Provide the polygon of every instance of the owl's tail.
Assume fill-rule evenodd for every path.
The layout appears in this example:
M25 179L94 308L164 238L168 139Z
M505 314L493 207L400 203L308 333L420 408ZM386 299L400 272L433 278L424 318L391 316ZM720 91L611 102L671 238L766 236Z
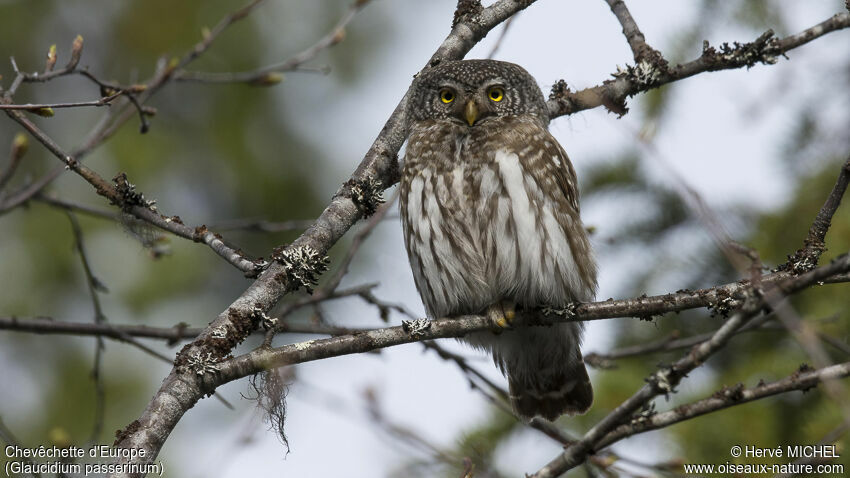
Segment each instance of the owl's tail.
M571 415L585 413L592 404L593 392L586 369L583 363L578 363L549 376L546 381L526 381L508 374L511 401L514 409L520 416L529 419L537 415L553 421L563 414Z
M562 324L551 329L533 328L527 331L519 330L525 345L517 357L509 353L502 356L504 369L508 379L510 396L513 407L520 416L529 419L537 415L552 421L564 414L572 415L586 412L592 404L593 392L586 368L580 352L577 334L572 330L556 330L575 326L575 324ZM548 330L542 335L541 330Z

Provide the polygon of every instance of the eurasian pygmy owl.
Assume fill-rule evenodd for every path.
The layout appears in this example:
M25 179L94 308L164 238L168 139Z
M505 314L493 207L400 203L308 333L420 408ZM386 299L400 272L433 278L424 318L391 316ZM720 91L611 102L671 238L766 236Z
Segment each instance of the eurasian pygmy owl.
M407 105L409 135L402 173L400 204L406 246L415 282L430 319L468 314L487 314L498 327L510 328L511 322L544 307L561 308L573 303L593 300L596 287L596 266L580 216L575 172L564 150L548 131L549 116L544 97L532 76L517 64L489 60L468 60L443 63L422 73L413 83ZM549 327L521 327L498 334L489 331L472 334L463 340L490 352L508 380L512 404L519 415L528 418L539 415L552 420L563 414L584 413L593 401L592 389L579 347L583 330L582 323L564 323Z

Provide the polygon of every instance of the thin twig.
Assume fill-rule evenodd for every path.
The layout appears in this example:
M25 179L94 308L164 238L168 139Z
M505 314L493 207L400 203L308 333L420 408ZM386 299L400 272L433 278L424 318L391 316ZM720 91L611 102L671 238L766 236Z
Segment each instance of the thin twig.
M33 197L34 200L41 202L60 209L77 213L84 214L91 217L116 221L121 221L121 214L106 209L94 207L64 199L40 193Z
M300 230L304 230L313 224L314 220L298 220L272 221L260 219L236 219L218 222L208 226L212 229L221 231L238 230L261 232L267 233L284 232ZM400 219L398 214L385 214L382 219L383 221Z
M313 222L313 220L292 220L276 222L273 221L252 219L238 219L234 220L219 222L209 226L210 228L223 231L234 230L239 230L263 232L285 232L297 230L303 230L309 227Z
M383 220L389 210L393 207L399 196L399 191L397 188L393 193L389 200L382 204L366 223L353 237L349 248L339 266L336 272L325 285L315 292L319 297L331 293L336 290L343 278L348 272L350 265L360 248L368 237Z
M604 106L611 111L622 115L628 111L625 101L628 97L705 72L750 67L758 63L767 64L777 63L779 57L791 50L831 32L850 27L850 13L839 13L820 23L797 34L780 39L774 38L772 31L768 31L752 42L741 44L719 51L705 43L702 55L695 60L672 67L666 66L661 60L644 63L643 67L628 69L614 73L614 80L609 80L600 85L575 92L568 89L565 83L557 82L547 103L551 119L589 109Z
M362 332L350 335L312 341L308 343L292 344L276 348L260 348L246 354L218 363L216 379L225 382L271 368L344 355L365 352L396 345L448 337L461 337L475 331L488 330L491 326L486 317L478 316L461 316L459 317L431 320L427 326L410 333L408 327L392 327ZM726 342L741 325L759 310L763 300L755 299L753 294L747 294L744 312L740 310L719 329L710 340L701 344L675 367L677 377L687 366L696 366L696 361L706 357ZM831 264L794 278L765 287L767 292L786 295L794 293L815 283L823 277L850 269L850 255L846 255ZM575 316L567 317L554 314L533 321L537 314L524 318L529 321L529 325L549 325L566 321L583 321L591 318L577 311ZM598 302L591 304L583 304L584 310L590 311L609 302Z
M507 34L509 29L513 22L520 14L516 14L508 19L504 23L499 36L487 56L488 59L493 59L501 46Z
M132 339L141 338L164 340L170 344L193 339L200 335L203 329L190 327L182 324L171 327L157 327L133 325L102 324L62 321L44 317L0 317L0 330L5 330L38 334L57 335L98 336L132 344L146 352L169 363L173 360ZM281 328L281 332L300 334L312 334L333 336L353 334L372 329L366 329L316 324L289 323Z
M50 152L64 163L66 167L76 173L92 185L97 193L106 198L113 204L121 207L123 211L132 215L138 219L183 238L206 244L221 257L248 276L253 277L265 266L265 262L257 262L246 259L239 249L233 248L221 240L219 235L212 232L203 226L193 228L185 225L177 218L163 216L155 211L150 204L138 204L128 203L124 196L119 190L120 184L112 185L98 174L69 155L51 138L20 112L7 109L6 113L25 128L32 136L46 147Z
M850 376L850 361L815 370L802 369L781 380L770 383L762 383L750 389L744 389L742 385L727 387L714 393L711 397L680 406L672 410L641 418L620 426L610 432L597 442L597 447L601 449L629 436L664 427L723 409L782 393L801 390L805 391L815 387L820 383L825 383Z
M397 189L391 199L379 207L375 213L358 233L353 237L351 245L336 271L327 282L316 290L307 298L300 301L280 314L282 318L286 316L298 307L308 304L318 303L328 298L334 294L342 279L347 274L350 265L365 240L382 220L399 195ZM279 327L270 327L263 342L264 346L270 346ZM362 297L367 298L373 297L370 292L372 287L357 293ZM285 321L278 321L278 326L285 327Z
M98 293L106 288L94 275L84 247L82 230L76 217L72 212L68 211L67 216L70 222L74 238L74 242L84 270L87 284L93 307L94 317L94 324L103 325L107 320L103 312ZM95 398L94 405L95 409L93 429L89 438L89 444L97 443L102 432L105 413L105 393L101 371L102 358L104 349L104 340L98 335L95 342L95 352L94 365L92 371L92 377L95 383Z
M13 176L17 169L28 148L28 143L27 136L23 133L17 133L11 144L8 163L5 169L0 174L0 192Z
M621 25L623 29L623 33L626 38L633 53L633 56L636 63L643 61L646 57L656 55L661 56L653 48L648 45L643 34L632 16L623 0L605 0Z
M709 339L715 331L685 337L681 337L675 332L668 337L648 343L624 347L605 353L598 353L592 352L584 355L584 359L587 364L597 368L613 368L612 360L645 355L660 352L673 351L692 347ZM767 322L774 318L774 314L766 314L753 320L738 330L737 334L753 331L776 331L776 329L764 326Z
M473 367L468 364L466 358L448 350L433 341L425 341L420 343L427 349L433 350L438 356L444 360L450 361L454 363L460 368L463 373L482 382L504 402L508 402L508 392Z
M421 449L426 451L433 457L447 464L453 464L459 462L458 457L454 456L449 452L442 449L411 429L407 427L394 423L388 419L382 411L377 398L373 391L367 390L364 396L366 403L366 408L373 423L381 428L395 438L407 443L417 449Z
M794 272L800 272L808 270L816 266L820 257L826 249L825 238L831 224L831 220L840 204L843 196L850 182L850 157L842 166L835 184L830 194L816 216L804 242L804 246L789 257L789 261L779 269L788 269Z
M0 110L14 110L31 111L41 109L51 109L70 108L91 106L96 107L108 106L113 100L124 94L124 91L119 91L108 96L102 98L98 100L74 102L60 103L30 104L0 104Z
M241 8L225 16L216 27L188 52L175 64L169 64L162 60L153 77L147 83L124 88L101 81L83 69L79 72L100 86L133 93L127 95L128 101L125 105L116 107L117 111L110 109L87 135L82 145L72 151L68 157L78 162L111 137L137 112L142 120L142 130L147 128L146 116L148 112L143 105L172 79L175 69L184 68L207 50L218 36L231 25L245 17L264 0L254 0ZM82 48L82 38L78 36L72 47L71 59L65 68L38 75L26 75L20 72L12 58L13 69L18 73L11 86L3 95L4 102L10 102L12 96L25 78L29 81L46 81L76 71ZM23 204L51 183L66 170L59 165L26 187L0 202L0 214L7 212Z
M182 71L175 73L175 80L180 81L211 83L245 83L263 86L278 84L283 78L279 73L298 71L302 71L303 64L315 58L320 52L341 42L345 37L345 28L354 18L358 12L368 4L368 0L354 1L345 14L329 32L314 44L285 61L251 71L219 73ZM320 69L319 72L327 73L328 69ZM305 71L318 71L312 68Z

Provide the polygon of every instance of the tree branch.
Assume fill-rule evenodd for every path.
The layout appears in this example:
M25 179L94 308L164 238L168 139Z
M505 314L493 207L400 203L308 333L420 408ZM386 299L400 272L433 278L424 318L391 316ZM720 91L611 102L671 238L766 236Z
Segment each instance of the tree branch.
M193 339L200 335L203 329L190 327L183 323L170 327L155 327L139 325L124 325L104 323L73 322L56 320L52 318L42 317L0 317L0 330L6 330L39 334L57 335L98 336L139 345L133 338L143 338L164 340L171 344L184 340ZM363 329L317 324L284 324L279 332L303 334L312 334L336 336L360 333L370 329ZM159 358L163 358L162 354L155 354ZM173 359L165 358L168 363ZM145 347L146 353L151 350Z
M29 111L49 109L55 109L81 107L92 106L96 107L107 106L114 100L125 93L124 91L119 91L104 97L103 97L98 100L75 102L61 103L31 104L0 104L0 110L14 110Z
M781 39L776 39L770 30L751 43L729 45L723 44L719 51L704 42L702 56L692 61L669 68L663 58L658 61L649 61L645 58L634 67L628 67L613 74L614 79L606 80L603 84L576 92L571 91L563 80L557 83L553 88L547 103L551 118L572 114L583 110L604 106L611 111L622 115L628 111L624 100L638 93L646 91L705 72L751 67L758 63L769 64L775 63L780 55L833 31L850 27L850 13L839 13L821 23L794 35Z
M175 74L175 81L189 81L209 83L245 83L263 86L273 85L282 81L283 77L279 73L299 70L303 64L313 59L321 52L343 41L345 37L345 28L353 20L357 13L365 7L369 0L356 0L349 8L347 12L328 33L307 49L280 63L246 72L236 72L218 73L181 71ZM326 73L326 70L319 70Z
M789 257L789 261L778 269L783 270L790 270L795 273L810 270L816 266L820 257L826 249L825 238L831 224L831 220L840 204L843 196L850 182L850 157L842 166L840 173L831 193L818 213L804 241L804 246Z
M215 28L178 61L174 65L161 60L152 78L143 85L133 85L127 88L101 81L87 71L77 69L82 52L83 40L81 36L77 36L72 44L70 60L65 67L59 70L52 70L55 63L55 49L51 47L45 72L40 74L25 74L20 72L12 58L13 68L17 74L11 86L3 95L3 103L8 103L22 82L45 82L58 77L74 73L80 74L97 84L104 91L111 90L124 92L129 102L108 111L88 134L82 145L71 151L69 158L79 162L94 149L113 135L137 111L139 115L142 133L148 129L146 115L151 112L141 105L153 96L172 79L175 70L184 68L208 49L219 35L231 25L242 19L264 0L252 0L248 4L224 17ZM61 166L53 169L0 203L0 215L19 206L38 194L64 172L65 168Z
M761 311L766 304L778 302L782 298L820 281L821 274L832 272L843 272L850 268L850 255L846 254L831 264L777 284L749 294L740 309L717 330L710 339L698 345L672 365L663 368L649 377L646 384L588 431L578 442L566 448L564 452L531 476L535 478L552 478L560 475L584 462L589 454L600 448L599 443L617 427L632 420L634 414L656 396L673 392L675 387L688 373L701 364L711 355L724 346L740 327Z
M850 361L815 370L804 367L784 379L770 383L761 383L752 389L744 389L742 384L717 391L708 398L680 406L672 410L637 419L618 427L610 432L597 443L597 450L607 447L616 442L633 435L669 426L692 418L774 395L799 390L805 392L815 387L822 382L850 377Z
M0 192L5 187L9 180L11 180L28 148L28 141L27 136L23 133L18 133L14 138L11 145L8 164L5 169L0 172Z
M605 0L621 25L623 29L622 31L628 42L633 54L635 62L638 63L645 59L652 59L652 57L661 57L658 52L648 45L643 34L632 16L623 0Z
M261 348L229 360L217 362L215 376L204 376L204 387L215 386L271 368L319 360L331 357L365 352L397 345L441 338L461 337L473 332L491 329L492 325L484 316L469 315L428 321L419 329L412 331L409 325L362 331L352 334L288 345L276 348ZM796 292L833 274L850 270L850 255L844 255L840 260L801 276L788 279L783 282L764 282L762 286L785 296ZM611 301L582 304L573 317L554 314L534 320L529 317L525 318L530 325L545 326L567 321L581 321L620 316L634 316L634 310L618 315L602 316L612 302L629 303L634 309L641 309L643 305L632 299L622 301ZM762 299L755 301L750 293L743 306L753 311L743 314L739 311L736 315L742 317L731 323L742 322L729 331L731 318L707 341L701 343L698 347L703 347L708 343L722 344L737 330L744 320L759 311ZM683 310L673 301L667 303L668 311ZM636 300L659 301L663 296L649 297ZM692 354L688 360L696 360L701 356ZM683 370L681 363L674 367L678 371ZM711 350L702 353L707 354L716 350L713 344ZM722 332L721 338L715 339Z
M265 262L256 262L246 259L240 251L225 244L218 235L210 231L204 226L192 228L183 224L178 218L165 216L158 213L152 202L145 201L142 195L133 190L134 186L128 183L123 175L116 176L115 185L109 183L97 173L79 162L66 152L22 113L15 110L7 110L6 113L23 127L55 156L66 164L66 168L76 173L92 185L97 193L136 218L183 238L207 244L210 248L232 265L250 277L255 276L260 268L264 266Z

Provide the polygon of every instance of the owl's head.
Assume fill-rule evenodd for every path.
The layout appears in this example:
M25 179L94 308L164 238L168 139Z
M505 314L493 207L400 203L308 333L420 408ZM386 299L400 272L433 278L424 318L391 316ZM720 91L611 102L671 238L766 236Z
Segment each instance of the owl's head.
M543 95L535 80L525 69L513 63L491 60L464 60L443 63L424 72L415 79L408 103L408 112L413 122L431 119L447 120L472 127L487 123L494 118L529 115L540 119L545 126L549 122L548 111Z

